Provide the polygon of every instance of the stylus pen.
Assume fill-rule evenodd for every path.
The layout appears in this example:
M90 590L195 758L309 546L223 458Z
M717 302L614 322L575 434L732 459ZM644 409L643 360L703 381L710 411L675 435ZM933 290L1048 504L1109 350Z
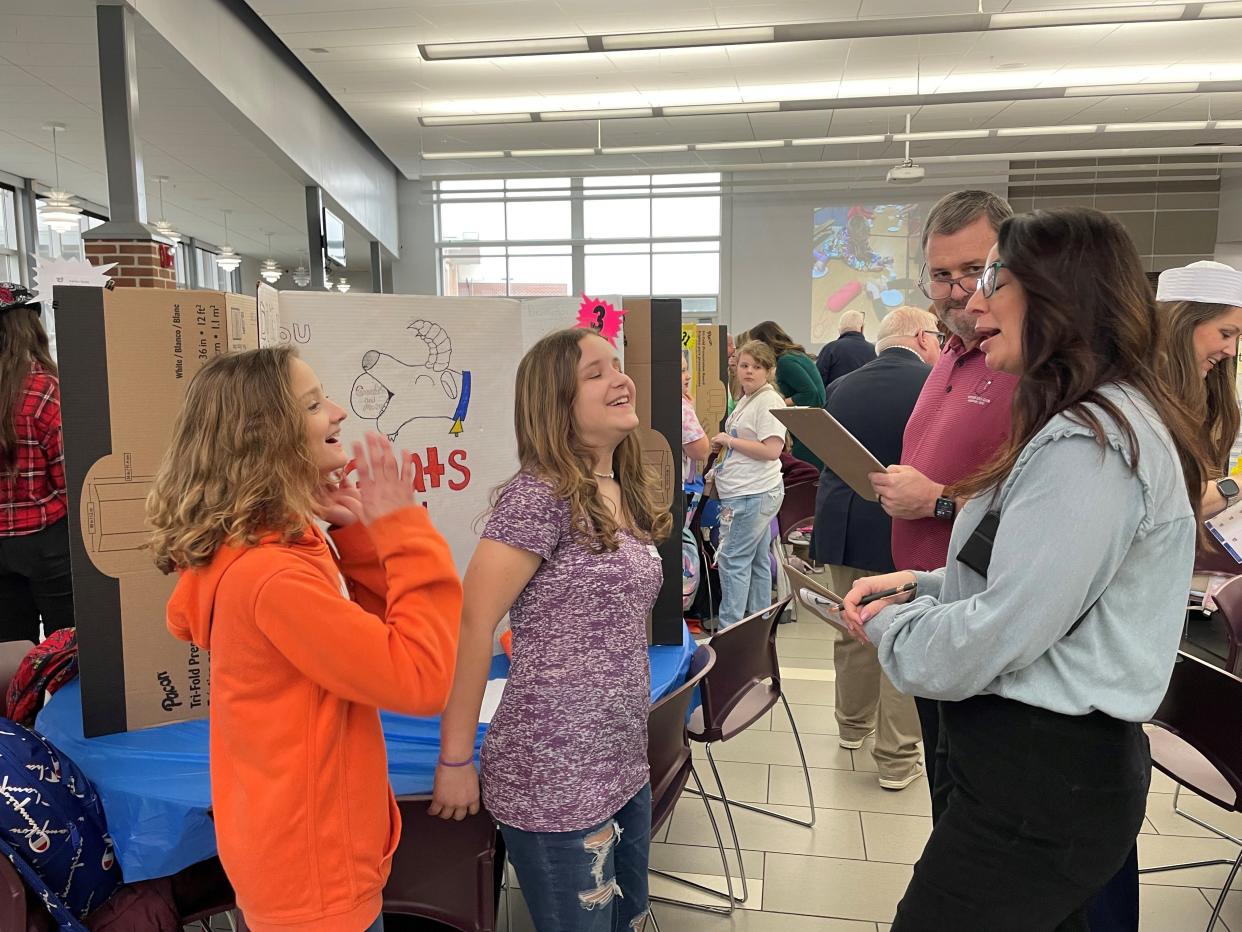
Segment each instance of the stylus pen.
M866 605L872 602L882 600L897 595L912 591L918 587L916 582L907 583L895 588L883 590L865 596L858 601L860 606Z

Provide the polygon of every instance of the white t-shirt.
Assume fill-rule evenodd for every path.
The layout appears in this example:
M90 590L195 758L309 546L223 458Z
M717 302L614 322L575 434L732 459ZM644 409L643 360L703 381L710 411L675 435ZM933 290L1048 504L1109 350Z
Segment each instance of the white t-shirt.
M718 496L722 498L764 493L782 486L781 460L758 460L735 449L726 449L715 469L715 482ZM786 438L786 427L770 412L785 409L784 400L775 388L769 385L740 400L725 424L725 432L736 438L760 442L772 437Z

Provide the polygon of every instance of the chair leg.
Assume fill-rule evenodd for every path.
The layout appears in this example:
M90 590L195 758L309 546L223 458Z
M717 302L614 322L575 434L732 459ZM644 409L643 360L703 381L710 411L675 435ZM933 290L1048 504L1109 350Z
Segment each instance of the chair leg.
M1178 784L1173 795L1173 809L1176 814L1224 839L1242 846L1242 840L1235 837L1217 828L1209 823L1178 807L1178 803L1182 784ZM1189 862L1185 862L1139 869L1139 874L1153 873L1210 866L1235 865L1235 861L1226 858Z
M650 900L676 906L727 915L731 914L736 905L745 901L746 892L740 900L735 898L734 894L730 867L719 827L707 796L703 791L700 779L692 763L690 773L698 789L697 793L704 803L722 861L727 893L697 883L668 872L652 868L650 872L656 875L696 890L719 897L726 897L730 903L726 908L704 904L696 904L660 897L649 897ZM739 851L739 867L742 873L743 884L745 884L745 868Z
M1182 787L1179 783L1175 788L1173 803L1173 809L1176 814L1226 840L1242 846L1242 839L1221 830L1185 810L1179 808L1180 791Z
M1215 904L1212 914L1205 932L1211 932L1218 920L1233 883L1242 865L1242 852L1240 852L1233 865L1219 897Z
M725 790L722 778L714 760L710 742L704 745L712 774L719 792L719 797L703 791L700 783L700 791L703 796L705 805L710 806L710 800L717 800L723 803L726 816L741 877L742 896L735 901L739 903L745 903L749 895L740 841L732 814L730 801Z
M726 802L728 806L732 806L775 818L797 825L809 828L815 826L816 816L811 779L803 747L793 714L788 702L782 693L780 697L791 725L792 733L799 753L808 794L809 820L803 820L744 802L724 799L724 790L712 757L710 742L705 745L709 761L716 776L717 783L721 788L721 796L708 796L713 800Z
M653 911L649 910L648 917L654 931L655 932L661 932L658 921Z

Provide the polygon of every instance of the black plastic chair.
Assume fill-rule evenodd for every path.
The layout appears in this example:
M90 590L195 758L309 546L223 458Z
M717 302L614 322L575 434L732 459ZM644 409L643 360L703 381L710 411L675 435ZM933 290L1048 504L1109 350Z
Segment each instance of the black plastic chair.
M691 888L729 900L727 908L693 903L652 896L651 901L724 914L731 913L735 903L731 874L723 841L716 819L695 768L686 728L686 723L694 691L715 665L715 653L709 645L702 645L694 653L686 682L651 708L648 720L648 754L652 792L652 833L653 837L672 815L675 806L692 777L706 809L721 856L726 886L726 893L652 867L651 872Z
M812 786L807 762L794 716L782 689L776 642L778 621L790 603L788 595L763 611L742 620L715 634L709 642L717 657L712 671L704 678L700 691L703 704L692 714L687 730L689 739L703 743L720 794L707 797L723 802L741 874L742 895L736 902L745 903L748 892L740 844L731 809L737 807L805 827L813 827L816 819ZM712 743L728 741L747 729L778 703L782 703L789 720L801 761L808 793L809 820L803 820L747 803L730 800L711 750Z
M1242 846L1242 840L1177 807L1182 786L1229 812L1242 812L1242 679L1185 653L1179 652L1167 692L1148 729L1153 765L1177 783L1173 804L1175 813L1222 838ZM1217 922L1230 889L1242 865L1242 849L1234 860L1216 859L1145 868L1139 872L1144 873L1218 865L1233 865L1213 910L1205 932L1211 932Z

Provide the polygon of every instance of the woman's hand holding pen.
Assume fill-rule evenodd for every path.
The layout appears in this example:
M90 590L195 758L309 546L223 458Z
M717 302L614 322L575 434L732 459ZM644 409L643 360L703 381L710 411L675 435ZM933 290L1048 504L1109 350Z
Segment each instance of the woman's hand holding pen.
M886 606L905 603L915 596L913 585L916 580L912 572L905 571L858 579L844 598L841 616L853 637L865 643L870 643L864 629L865 624ZM912 588L862 604L864 599L886 591L898 589L907 586Z

